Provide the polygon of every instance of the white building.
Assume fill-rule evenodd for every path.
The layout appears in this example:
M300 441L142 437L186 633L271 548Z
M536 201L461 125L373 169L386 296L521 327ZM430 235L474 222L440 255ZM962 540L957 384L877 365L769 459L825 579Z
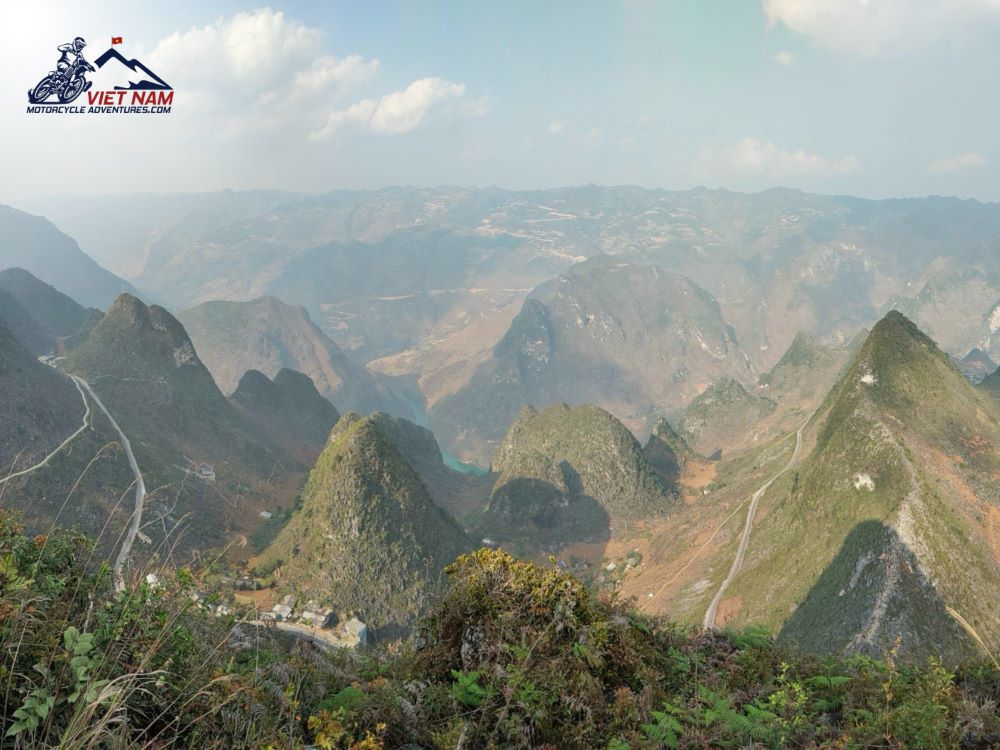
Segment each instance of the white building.
M292 608L284 604L278 604L273 607L271 611L273 617L278 620L285 621L289 620L292 614Z

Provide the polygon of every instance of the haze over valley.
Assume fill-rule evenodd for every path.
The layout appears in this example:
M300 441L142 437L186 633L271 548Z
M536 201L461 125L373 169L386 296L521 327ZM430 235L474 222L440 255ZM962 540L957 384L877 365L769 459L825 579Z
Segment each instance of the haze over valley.
M98 37L117 10L97 1L91 17L49 3L6 9L0 35L19 56L9 64L21 93L49 62L8 28L39 29L44 13L80 25L16 118L1 112L0 228L0 748L340 748L356 750L783 748L1000 748L1000 210L990 78L1000 15L992 2L763 0L738 7L716 2L574 6L290 3L288 8L227 7L216 18L191 2L128 10ZM72 100L97 84L105 35L113 58L172 100L168 111L73 111Z

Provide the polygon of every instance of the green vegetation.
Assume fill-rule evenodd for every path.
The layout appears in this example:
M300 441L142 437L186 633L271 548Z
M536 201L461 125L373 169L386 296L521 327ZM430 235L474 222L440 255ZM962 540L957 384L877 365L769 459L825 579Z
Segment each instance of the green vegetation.
M686 630L638 614L628 603L598 597L565 572L514 560L503 552L482 550L460 558L449 569L450 585L410 643L363 653L321 653L268 629L251 628L200 609L190 599L194 577L184 569L155 588L142 584L117 595L109 585L106 566L95 565L87 540L64 532L29 539L7 518L0 518L0 687L4 694L1 730L4 748L200 748L334 748L357 750L410 747L433 749L541 748L658 750L676 748L990 748L1000 736L1000 683L995 666L983 660L949 671L937 661L907 662L890 653L885 659L806 656L777 643L761 628L721 632Z
M302 495L301 508L294 513L261 556L258 571L275 571L279 586L357 614L374 629L408 626L422 612L444 566L472 545L460 526L432 500L420 478L381 429L379 417L360 418L349 413L338 423L311 473Z
M857 353L855 346L860 349L860 342L853 342L845 348L835 349L828 348L804 333L799 333L776 365L760 378L761 385L765 387L769 397L779 402L821 399L835 383L837 377Z
M748 393L740 383L730 378L720 378L712 383L708 388L688 405L678 426L680 435L691 445L705 453L722 446L727 446L746 437L756 423L775 411L776 403L770 399Z
M271 518L265 520L249 537L254 549L259 551L267 548L273 541L297 511L301 510L302 504L302 496L296 496L293 505L282 509L272 514Z
M676 507L676 493L664 487L636 439L618 420L604 410L591 406L569 407L563 403L540 411L527 406L509 430L494 459L493 468L499 475L493 490L491 509L496 513L547 528L569 523L578 523L581 515L592 517L591 532L664 514Z
M856 359L822 406L808 431L816 445L798 467L773 485L764 501L768 520L755 528L747 561L728 592L743 602L736 623L760 622L812 650L838 652L846 649L876 655L885 654L900 637L899 652L913 656L939 655L953 665L975 648L946 610L949 605L962 612L992 647L1000 642L993 604L1000 575L969 495L988 501L996 492L984 478L996 472L1000 432L997 407L986 395L969 384L934 343L901 314L892 312L874 328Z

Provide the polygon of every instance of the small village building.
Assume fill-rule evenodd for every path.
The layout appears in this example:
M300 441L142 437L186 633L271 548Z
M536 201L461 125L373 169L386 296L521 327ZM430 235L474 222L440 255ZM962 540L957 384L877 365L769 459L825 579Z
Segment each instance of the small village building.
M216 478L214 467L210 464L202 462L197 465L195 471L195 475L200 479L204 481L214 482Z
M271 609L275 619L282 621L288 621L292 615L292 608L284 604L278 604Z

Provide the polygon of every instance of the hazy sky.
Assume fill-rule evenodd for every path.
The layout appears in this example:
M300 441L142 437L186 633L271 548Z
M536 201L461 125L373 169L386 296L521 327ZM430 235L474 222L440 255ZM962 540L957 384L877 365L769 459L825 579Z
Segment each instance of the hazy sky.
M689 188L700 184L750 191L782 184L819 192L878 196L950 194L1000 201L997 73L1000 60L1000 0L665 0L661 2L353 2L290 2L264 7L251 2L50 2L43 0L0 0L0 201L16 205L19 199L51 194L192 191L265 187L310 191L404 184L496 185L518 188L597 183ZM123 54L140 58L175 88L174 112L165 116L30 115L25 94L56 62L56 46L78 35L86 37L91 61L108 47L112 35L124 37Z

